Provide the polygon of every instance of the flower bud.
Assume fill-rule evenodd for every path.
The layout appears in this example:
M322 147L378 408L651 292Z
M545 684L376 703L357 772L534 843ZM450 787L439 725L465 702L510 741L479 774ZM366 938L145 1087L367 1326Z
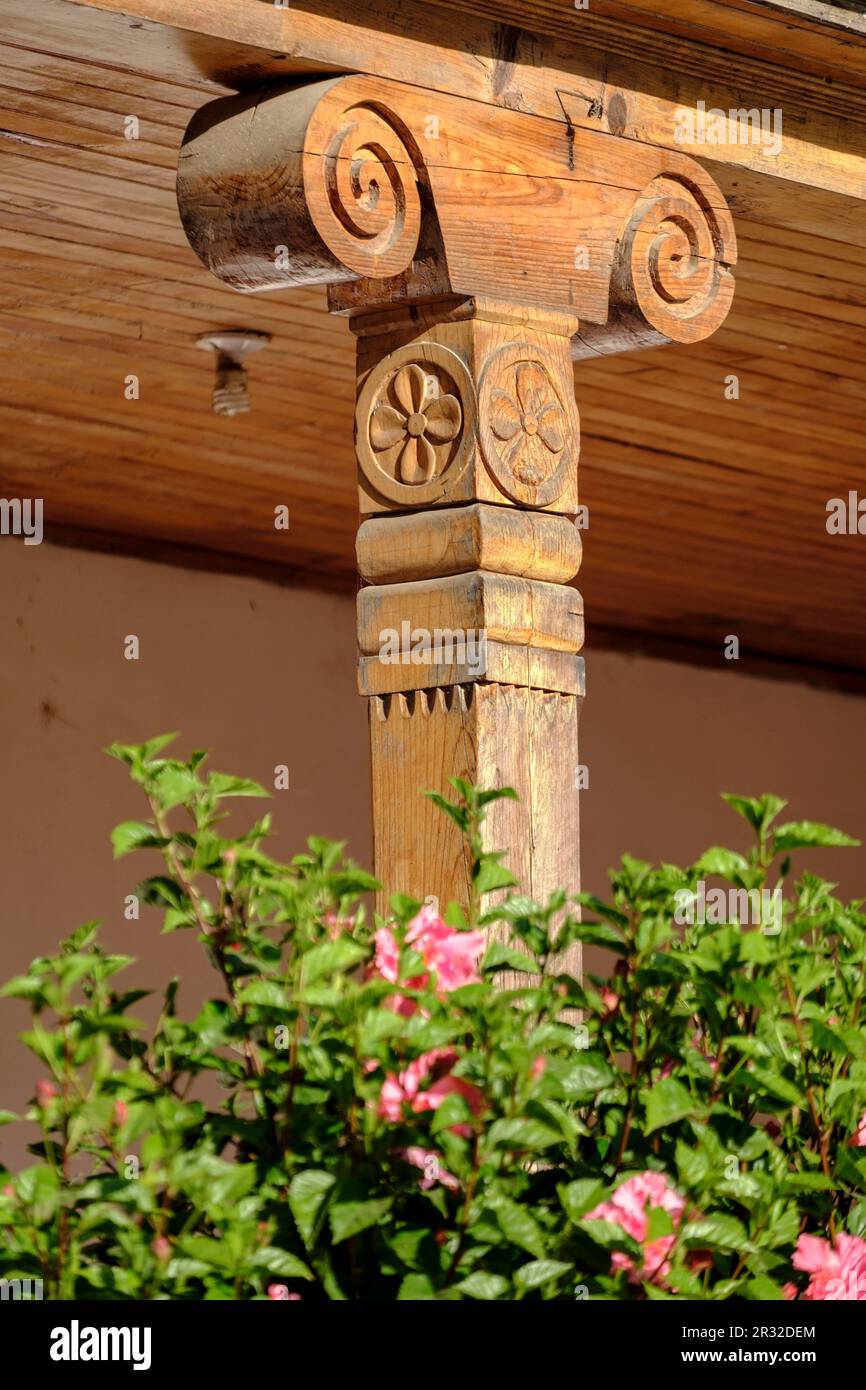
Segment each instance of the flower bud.
M58 1095L58 1091L54 1083L46 1079L41 1079L37 1081L35 1089L37 1104L44 1109Z

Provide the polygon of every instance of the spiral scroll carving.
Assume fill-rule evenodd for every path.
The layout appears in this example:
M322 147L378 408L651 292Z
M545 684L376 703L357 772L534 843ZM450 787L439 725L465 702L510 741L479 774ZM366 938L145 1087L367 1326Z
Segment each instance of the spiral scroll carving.
M422 211L417 177L423 163L410 135L387 113L365 102L341 111L334 125L331 104L325 101L312 120L306 144L304 176L307 198L318 233L338 260L359 275L382 278L399 274L410 265L418 244Z
M697 341L713 333L726 316L735 288L729 268L736 260L736 242L731 216L721 201L714 205L698 184L675 175L661 175L652 180L636 203L614 257L611 302L636 311L661 337L678 341Z

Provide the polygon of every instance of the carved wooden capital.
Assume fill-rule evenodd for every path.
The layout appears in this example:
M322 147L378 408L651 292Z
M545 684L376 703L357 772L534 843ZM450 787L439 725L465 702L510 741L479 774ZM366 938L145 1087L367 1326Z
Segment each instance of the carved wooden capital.
M573 341L573 355L619 351L663 341L698 342L720 326L732 298L736 242L730 213L716 184L694 160L683 155L554 121L376 78L356 75L214 101L192 118L181 153L178 178L179 208L190 242L213 273L239 290L255 291L318 283L331 285L332 308L347 310L443 296L483 296L575 315L581 322Z
M540 898L562 881L577 885L578 717L583 689L583 607L570 581L580 566L580 537L575 528L579 434L571 358L673 341L695 343L719 327L732 300L735 239L730 214L714 181L689 157L557 121L357 74L213 102L192 118L177 173L179 208L190 242L215 275L242 292L326 284L332 310L349 315L357 340L356 448L360 507L358 625L360 691L369 697L376 871L393 890L468 900L468 870L462 844L417 790L448 791L451 774L519 789L521 801L498 803L487 829L492 843L518 846L516 868L529 892Z

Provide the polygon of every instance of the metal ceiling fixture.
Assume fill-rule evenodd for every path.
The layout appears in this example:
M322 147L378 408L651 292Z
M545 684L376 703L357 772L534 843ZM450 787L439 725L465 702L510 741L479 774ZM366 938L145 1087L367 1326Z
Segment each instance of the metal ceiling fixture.
M212 403L213 411L220 415L232 416L250 411L251 407L247 369L243 360L250 354L266 347L270 341L270 334L235 329L211 333L198 338L197 346L203 349L214 351L217 355Z

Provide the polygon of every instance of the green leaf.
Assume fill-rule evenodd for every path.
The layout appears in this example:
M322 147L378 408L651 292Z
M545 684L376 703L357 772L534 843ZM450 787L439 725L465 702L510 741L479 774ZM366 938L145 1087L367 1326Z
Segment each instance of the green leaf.
M235 1268L237 1261L235 1255L228 1247L227 1243L208 1237L191 1235L183 1238L178 1242L180 1249L191 1258L201 1261L214 1268L230 1270Z
M775 959L778 953L767 934L755 928L743 934L740 944L740 957L743 962L758 964L766 964Z
M335 941L324 941L307 952L303 959L303 982L307 986L319 979L354 967L367 957L369 951L347 936L341 936Z
M685 1240L697 1245L741 1252L750 1250L751 1248L746 1230L736 1218L725 1213L715 1213L687 1223L682 1229L682 1235Z
M575 1266L571 1263L548 1259L532 1261L520 1267L515 1274L515 1284L522 1289L533 1289L541 1286L570 1272Z
M302 1278L306 1280L313 1280L314 1276L305 1263L292 1253L276 1247L264 1247L256 1253L254 1261L255 1267L264 1269L272 1274L286 1278Z
M213 772L210 776L208 784L210 790L218 799L232 796L255 797L267 797L271 794L254 780Z
M414 1272L405 1276L400 1285L397 1295L397 1301L427 1301L436 1298L436 1292L428 1275L418 1272Z
M574 1061L564 1066L560 1065L556 1067L556 1074L568 1098L576 1101L592 1099L615 1080L616 1074L608 1062L600 1053L586 1051L578 1054Z
M807 1191L834 1191L840 1186L838 1182L822 1173L812 1172L788 1173L783 1182L783 1189L790 1192Z
M154 779L153 790L154 799L165 812L192 799L204 788L195 773L183 764L172 762L161 768Z
M498 889L514 886L517 881L511 872L502 865L500 865L492 855L484 857L475 876L475 888L478 894L485 894Z
M504 1197L497 1202L494 1209L500 1229L509 1241L539 1258L543 1258L545 1254L545 1240L542 1228L528 1210L512 1200Z
M786 1295L783 1287L766 1275L758 1274L746 1282L743 1288L743 1295L748 1299L754 1301L786 1301Z
M710 1177L712 1164L708 1154L703 1149L691 1149L681 1140L677 1140L675 1154L677 1168L683 1184L691 1188L700 1187Z
M575 924L572 929L573 938L589 945L596 945L623 956L628 953L628 947L617 928L605 922L595 922L589 921Z
M164 748L178 737L178 731L154 737L141 745L125 745L115 742L104 750L106 754L119 760L134 768L140 768L143 763L151 760Z
M753 1081L757 1081L760 1087L769 1094L793 1106L805 1107L807 1103L806 1099L799 1090L792 1082L762 1066L755 1064L748 1074Z
M578 896L578 901L583 905L616 927L625 930L629 924L629 919L625 914L596 896L587 892L581 892ZM621 935L616 938L621 940Z
M694 867L695 874L699 877L705 877L713 875L730 879L734 879L742 871L748 868L747 860L741 854L723 847L714 846L705 851Z
M23 975L14 977L0 988L0 997L18 998L23 999L44 995L46 981L42 978L34 976Z
M334 1244L338 1244L343 1241L378 1223L390 1210L394 1201L393 1197L340 1201L336 1195L328 1212Z
M289 1187L288 1200L291 1212L306 1249L311 1250L315 1242L315 1229L323 1204L335 1182L334 1175L323 1170L309 1169L296 1174Z
M114 858L117 859L134 850L145 848L161 848L170 843L169 838L159 835L154 828L143 823L130 821L118 825L111 833L111 839L114 851Z
M681 1083L670 1076L658 1082L649 1092L645 1099L646 1111L646 1121L645 1132L648 1134L676 1123L686 1117L701 1114L701 1106Z
M774 843L776 853L806 847L837 847L858 846L861 842L839 830L822 823L809 821L787 823L777 828Z
M785 806L788 802L772 794L766 794L759 799L731 794L722 794L727 804L740 815L761 835Z
M510 1286L508 1280L499 1275L474 1271L457 1285L457 1289L468 1297L479 1300L490 1301L506 1297L510 1291Z
M488 948L482 961L481 966L482 971L491 973L497 970L508 968L525 973L530 973L536 968L533 959L526 953L499 942L493 941Z
M558 1189L560 1200L565 1211L570 1220L577 1221L604 1200L605 1188L602 1180L594 1178L577 1179Z
M451 802L435 791L427 790L424 794L456 824L463 833L467 832L469 828L469 815L466 809Z
M286 1010L289 1006L286 988L276 981L263 979L255 979L239 991L237 997L238 1003L244 1005L255 1005Z

